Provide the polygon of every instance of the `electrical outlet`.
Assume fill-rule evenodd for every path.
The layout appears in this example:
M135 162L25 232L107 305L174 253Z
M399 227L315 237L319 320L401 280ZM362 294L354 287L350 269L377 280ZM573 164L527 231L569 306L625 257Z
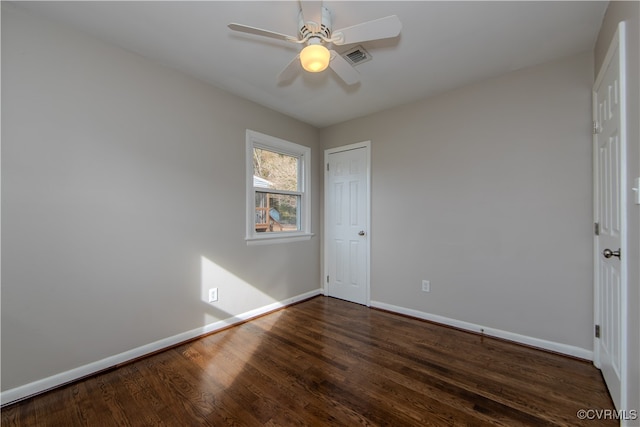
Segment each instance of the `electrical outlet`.
M213 288L209 289L209 303L218 301L218 288Z
M423 280L422 283L422 291L426 292L430 292L430 281L426 280Z

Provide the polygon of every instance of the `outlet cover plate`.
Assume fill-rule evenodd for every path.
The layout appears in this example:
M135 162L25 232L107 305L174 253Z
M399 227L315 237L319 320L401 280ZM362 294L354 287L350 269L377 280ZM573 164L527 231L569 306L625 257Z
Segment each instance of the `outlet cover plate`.
M430 292L430 281L426 280L423 280L422 283L422 291L426 292Z
M209 303L218 301L218 288L213 288L209 289Z

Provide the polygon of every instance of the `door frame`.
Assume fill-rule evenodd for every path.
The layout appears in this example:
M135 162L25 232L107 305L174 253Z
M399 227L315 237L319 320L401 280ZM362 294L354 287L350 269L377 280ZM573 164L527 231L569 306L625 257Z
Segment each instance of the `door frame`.
M620 124L620 208L621 234L620 249L622 254L620 267L621 293L621 310L619 314L620 328L620 403L620 409L627 409L627 382L628 366L627 353L628 331L627 311L628 287L628 275L627 212L628 203L627 166L627 137L626 132L627 122L626 99L626 66L625 27L624 21L619 23L596 78L592 90L592 115L594 123L593 142L593 210L594 224L599 222L599 175L597 119L597 97L596 92L616 51L618 55L620 88L619 86ZM593 249L594 275L594 327L602 324L600 293L601 286L599 262L602 255L598 235L594 232ZM593 363L597 368L601 369L600 346L599 339L594 335Z
M331 154L365 148L366 157L366 179L367 185L365 214L367 226L367 238L365 244L366 255L365 278L366 300L366 306L370 307L371 298L370 285L370 271L371 237L372 233L371 220L371 141L365 141L357 143L350 144L325 150L323 167L324 173L324 207L323 212L324 218L323 247L323 276L321 280L321 287L325 296L328 296L328 283L327 279L329 275L328 255L329 255L329 226L328 221L329 215L328 211L329 207L328 195L329 181L328 167L329 161L329 155Z

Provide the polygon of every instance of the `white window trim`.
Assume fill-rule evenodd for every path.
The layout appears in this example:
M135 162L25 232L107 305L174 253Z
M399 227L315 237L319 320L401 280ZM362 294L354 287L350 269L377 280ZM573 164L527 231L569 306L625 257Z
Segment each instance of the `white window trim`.
M254 245L295 242L309 240L313 235L311 231L311 222L310 165L311 149L307 147L251 130L246 130L246 137L246 237L247 245ZM253 151L254 147L270 150L300 158L299 167L299 178L301 178L300 225L300 231L287 231L275 233L259 233L255 231L255 198L256 188L253 184Z

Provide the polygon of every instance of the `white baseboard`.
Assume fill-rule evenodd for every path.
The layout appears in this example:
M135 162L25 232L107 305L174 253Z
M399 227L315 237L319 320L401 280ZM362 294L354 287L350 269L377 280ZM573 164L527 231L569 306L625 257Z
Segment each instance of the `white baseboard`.
M108 369L127 362L173 346L178 344L242 322L292 304L322 294L321 288L280 301L219 321L144 345L85 365L5 391L0 393L0 405L3 406L63 385Z
M569 345L541 339L493 328L428 313L375 301L371 301L371 307L377 308L409 316L442 324L464 330L498 338L567 355L591 361L593 361L593 351L586 349Z

